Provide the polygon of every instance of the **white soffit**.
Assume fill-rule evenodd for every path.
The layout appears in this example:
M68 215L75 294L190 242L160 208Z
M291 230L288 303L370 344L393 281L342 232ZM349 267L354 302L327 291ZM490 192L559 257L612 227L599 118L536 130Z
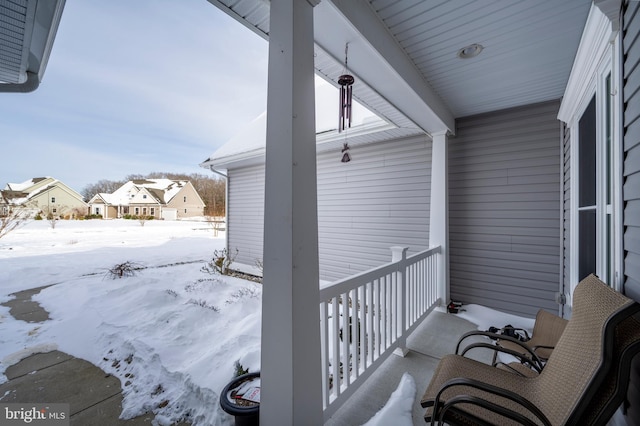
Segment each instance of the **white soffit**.
M456 117L465 116L562 98L592 0L545 0L523 1L488 0L434 0L412 1L368 0L370 6L427 81L442 98ZM458 50L475 43L482 45L484 49L477 57L469 59L457 58Z

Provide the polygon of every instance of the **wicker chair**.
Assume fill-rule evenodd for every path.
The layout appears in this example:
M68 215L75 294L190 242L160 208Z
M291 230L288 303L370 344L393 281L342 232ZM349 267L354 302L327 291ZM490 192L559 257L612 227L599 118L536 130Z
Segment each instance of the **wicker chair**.
M609 288L596 277L592 275L583 280L576 288L573 298L573 315L541 373L531 377L523 377L459 355L448 355L441 360L421 401L422 406L427 408L424 419L432 424L444 422L453 425L571 425L598 424L615 410L624 397L628 380L630 360L640 348L640 336L632 315L640 310L640 305Z

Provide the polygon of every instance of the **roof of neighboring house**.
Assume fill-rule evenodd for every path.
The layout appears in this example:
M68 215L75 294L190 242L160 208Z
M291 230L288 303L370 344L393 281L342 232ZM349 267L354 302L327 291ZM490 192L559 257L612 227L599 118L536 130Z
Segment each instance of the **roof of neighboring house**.
M56 179L49 177L37 177L28 180L21 183L7 183L5 189L5 190L16 191L26 191L42 181L48 180L52 182Z
M51 177L36 177L21 183L7 183L5 188L2 192L3 197L10 203L16 205L22 204L35 197L52 189L57 187L74 196L80 201L84 201L82 195L60 181Z

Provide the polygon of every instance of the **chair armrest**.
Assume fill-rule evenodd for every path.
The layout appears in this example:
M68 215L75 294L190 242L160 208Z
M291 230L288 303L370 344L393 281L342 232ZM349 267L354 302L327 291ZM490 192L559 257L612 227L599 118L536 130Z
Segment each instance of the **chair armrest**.
M486 331L483 331L476 330L465 333L461 336L458 342L456 347L455 354L459 354L460 345L466 338L474 336L483 336L488 337L494 340L496 340L502 338L503 336L498 334Z
M541 359L529 348L523 345L521 346L529 356L524 355L523 353L500 346L479 342L467 346L459 355L463 356L470 350L476 348L483 348L492 350L496 352L501 352L515 357L522 363L530 365L533 369L539 373L543 370L544 365ZM515 343L519 341L514 339Z
M433 404L433 412L431 418L431 423L433 426L436 416L441 424L444 420L444 413L456 404L465 403L469 403L477 405L505 416L526 425L536 425L533 422L521 414L476 396L464 395L458 395L443 403L440 401L443 393L447 389L457 386L466 386L475 388L487 393L508 399L519 405L532 414L537 418L545 425L551 426L551 423L541 410L528 400L520 395L508 390L486 383L477 380L466 378L453 378L444 383L436 395Z

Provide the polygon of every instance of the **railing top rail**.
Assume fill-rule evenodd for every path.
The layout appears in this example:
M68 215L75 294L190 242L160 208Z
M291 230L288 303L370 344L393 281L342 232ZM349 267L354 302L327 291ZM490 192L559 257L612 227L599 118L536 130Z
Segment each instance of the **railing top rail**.
M321 285L320 290L320 300L323 301L352 289L356 288L382 276L392 273L397 271L399 262L391 262L381 266L356 274L328 284Z
M432 254L441 253L441 246L435 246L412 255L407 257L407 262L408 260L410 264L411 262L412 261L418 261L422 259L426 258L432 255Z
M388 263L359 273L334 282L321 284L320 289L320 301L324 301L358 287L388 274L398 271L401 264L407 265L425 259L434 254L441 252L441 246L435 246L412 255L403 260Z

